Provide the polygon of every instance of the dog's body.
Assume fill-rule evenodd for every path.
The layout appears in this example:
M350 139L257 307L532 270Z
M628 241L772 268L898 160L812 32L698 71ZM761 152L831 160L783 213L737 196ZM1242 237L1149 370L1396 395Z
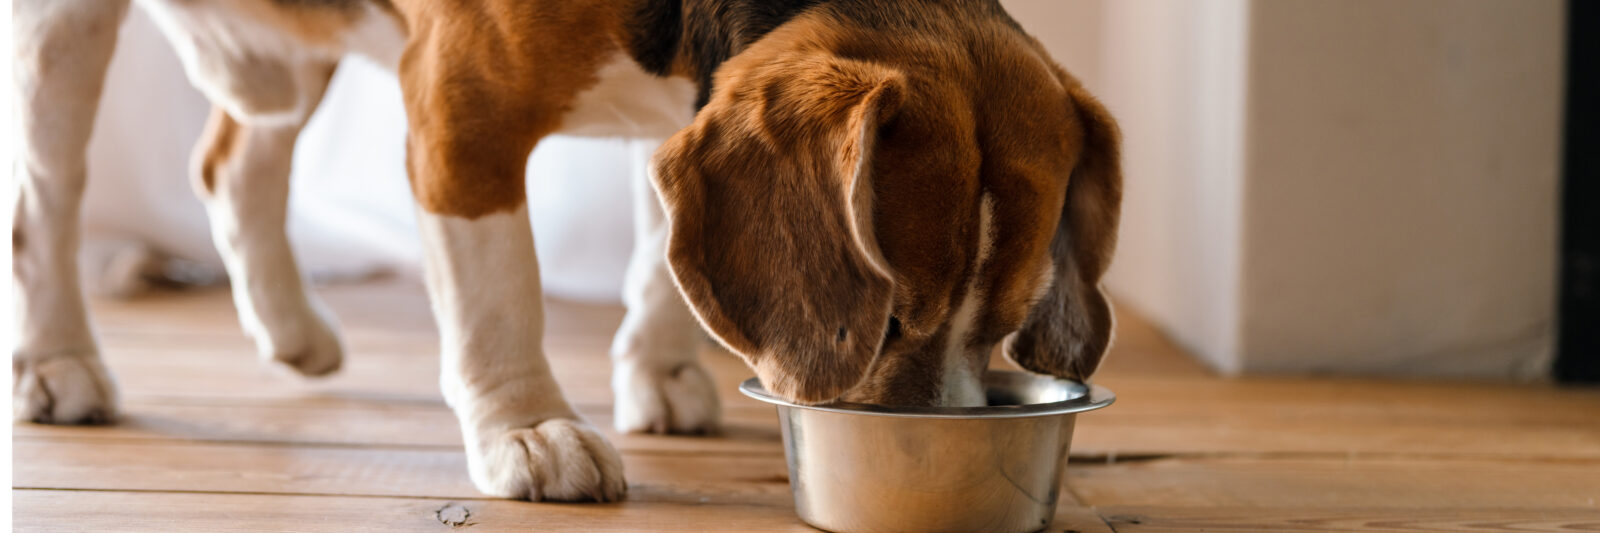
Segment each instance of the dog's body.
M844 400L903 405L972 405L984 402L979 381L992 346L1006 339L1008 355L1030 371L1087 378L1110 343L1111 314L1097 283L1111 256L1120 193L1115 126L1106 112L992 1L712 0L141 0L173 41L191 79L216 105L194 159L194 179L228 270L243 325L266 357L310 376L333 372L343 356L331 319L307 292L283 233L289 157L299 130L316 106L340 56L359 52L395 69L402 83L410 128L407 159L427 252L427 280L442 338L442 392L461 420L473 480L485 493L512 498L612 500L626 491L618 454L568 406L543 359L541 295L522 179L526 157L541 137L560 130L599 135L670 134L695 110L694 123L668 140L656 157L654 184L635 187L640 236L624 292L629 311L613 347L616 424L622 430L691 433L715 429L720 407L709 376L695 358L696 320L750 363L771 391L799 402ZM77 207L84 183L84 147L125 0L17 0L18 87L23 111L22 184L14 234L21 323L14 357L16 414L22 420L68 423L108 420L115 412L114 388L99 359L74 274ZM671 97L636 96L627 81L646 75L680 78L694 87Z

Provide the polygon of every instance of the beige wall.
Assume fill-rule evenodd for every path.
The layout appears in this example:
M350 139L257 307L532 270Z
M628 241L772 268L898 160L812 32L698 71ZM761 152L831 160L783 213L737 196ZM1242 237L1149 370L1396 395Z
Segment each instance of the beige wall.
M1122 123L1124 134L1125 214L1117 264L1106 280L1119 302L1151 318L1176 339L1221 369L1235 370L1239 336L1241 186L1244 64L1237 59L1245 52L1246 2L1242 0L1184 1L1156 0L1124 0L1107 4L1104 79L1101 95Z
M1124 127L1126 195L1119 254L1108 281L1119 302L1151 318L1176 339L1225 372L1342 372L1489 377L1540 375L1548 364L1554 291L1555 225L1563 12L1560 0L1014 0L1005 5L1105 102Z
M1552 0L1272 0L1253 3L1245 202L1242 359L1248 370L1331 370L1433 375L1508 376L1539 374L1548 367L1554 306L1559 142L1563 47L1563 2Z
M1169 334L1219 368L1235 369L1238 343L1241 173L1244 63L1247 5L1246 0L1074 0L1014 0L1005 3L1014 16L1046 45L1058 61L1074 73L1110 108L1123 130L1125 193L1118 254L1107 281L1118 306L1131 308L1160 324Z

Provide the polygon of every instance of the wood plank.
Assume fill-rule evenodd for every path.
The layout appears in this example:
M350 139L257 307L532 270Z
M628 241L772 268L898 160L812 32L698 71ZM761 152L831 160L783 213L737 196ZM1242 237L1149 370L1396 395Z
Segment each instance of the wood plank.
M17 532L54 532L237 531L290 530L302 532L351 532L444 531L466 528L471 531L684 531L714 529L730 531L814 531L799 521L789 507L748 504L687 505L634 501L618 504L549 504L506 501L282 495L94 492L19 490L13 496L15 506L29 511L16 515L14 526Z
M170 348L173 339L182 338L186 347L198 343L207 347L235 349L248 353L253 349L241 332L226 290L207 289L154 294L131 300L97 300L92 303L93 313L102 324L98 331L109 346ZM412 281L400 279L371 283L320 287L319 292L341 318L342 334L354 353L372 350L436 353L437 336L423 287ZM1210 372L1135 313L1118 314L1119 341L1100 375L1210 376ZM620 305L587 303L548 298L545 303L547 344L582 343L603 355L625 312ZM702 334L709 350L727 353ZM995 366L1014 368L997 356Z
M237 353L220 353L187 347L162 351L114 350L106 357L122 389L125 423L105 428L59 428L31 425L16 426L19 435L69 435L90 438L172 438L185 440L252 441L433 446L460 444L455 422L439 396L434 356L371 353L351 358L345 371L330 379L306 381ZM708 452L778 450L774 408L741 396L735 387L749 372L739 361L724 359L709 365L719 386L724 408L724 432L701 443L681 437L620 436L611 432L610 368L602 352L594 356L601 364L553 357L553 368L580 412L609 434L622 449L681 449L703 445Z
M1443 414L1454 419L1511 418L1524 421L1559 420L1566 422L1594 422L1600 419L1600 409L1573 409L1600 406L1600 391L1555 389L1550 387L1497 384L1447 384L1353 379L1255 378L1240 380L1192 379L1133 375L1108 377L1099 381L1120 391L1119 411L1127 413L1145 399L1155 399L1147 405L1169 411L1172 405L1192 406L1197 402L1216 402L1209 407L1281 417L1334 412L1358 412L1387 416L1408 415L1416 419L1436 419ZM247 378L226 383L230 388L268 386L281 388L280 383L295 384L297 379L269 380L276 376L247 357L214 353L185 336L181 347L174 347L173 337L154 335L145 343L128 342L127 346L111 345L109 358L114 366L169 375L178 369L226 370ZM432 345L401 347L377 345L364 352L357 346L351 358L352 371L393 381L395 365L407 365L407 386L427 381L431 387L436 374ZM566 338L552 334L548 354L558 368L569 367L572 378L586 382L609 376L605 355L606 340ZM720 350L710 349L704 358L714 371L727 370L726 384L734 384L752 374L740 361ZM251 349L243 339L230 336L231 349L246 353ZM178 359L158 366L152 359ZM157 388L171 389L171 383L159 383ZM336 379L316 383L340 383Z
M351 354L341 372L324 379L304 379L276 366L262 364L252 355L234 350L217 350L191 346L179 341L167 341L175 347L160 349L108 345L104 358L126 398L243 398L272 399L325 397L329 399L352 398L401 403L443 405L438 388L437 359L430 353L365 352ZM610 403L611 394L609 380L611 369L605 352L600 349L576 350L552 343L547 349L553 372L570 400L581 403ZM734 404L749 401L737 393L737 384L753 375L740 361L721 357L704 358L726 403Z
M343 376L309 383L256 363L224 290L195 291L130 301L93 303L109 363L122 385L128 420L111 428L61 428L24 425L14 427L14 485L38 488L14 491L15 527L25 531L272 530L346 531L446 529L433 512L453 502L471 511L473 529L696 530L808 530L793 517L773 409L740 396L733 387L751 374L739 359L709 345L705 354L725 403L728 431L715 439L608 435L623 453L633 491L629 502L611 505L544 505L482 499L467 481L459 434L437 391L437 338L424 292L411 280L319 288L343 322L351 357ZM1600 529L1595 500L1600 499L1600 390L1557 389L1544 385L1437 383L1339 378L1216 378L1134 313L1119 313L1119 344L1097 380L1120 394L1117 406L1079 418L1067 490L1053 530L1110 531L1110 527L1077 501L1093 504L1120 531L1267 530L1332 531ZM549 300L546 351L568 397L598 426L609 427L609 340L622 315L621 307Z
M15 456L32 458L13 464L13 485L22 488L105 490L136 490L427 497L464 499L483 498L468 479L464 454L458 450L422 449L391 449L192 443L99 441L95 442L24 439L13 442ZM631 499L642 501L733 501L776 505L789 498L787 468L782 455L739 455L628 454L623 457Z
M1586 458L1600 457L1600 426L1573 424L1466 424L1458 422L1386 421L1357 416L1298 419L1254 416L1201 409L1195 412L1175 406L1170 414L1121 416L1113 410L1081 416L1072 453L1079 458L1114 459L1158 455L1210 455L1231 453L1414 454L1428 456ZM224 398L198 403L186 401L131 401L124 403L124 420L110 427L64 427L23 424L12 428L18 437L67 437L87 439L169 439L191 441L457 447L460 443L453 415L444 407L356 399L303 401L260 401ZM585 417L602 429L620 450L700 450L706 453L778 453L780 442L773 409L763 405L731 404L724 412L724 432L712 437L620 435L610 431L610 405L585 404L578 406Z
M428 447L458 451L462 442L455 417L446 407L349 401L306 405L290 402L230 404L160 403L126 402L121 420L111 426L56 426L21 424L13 427L15 437L90 440L169 440L189 442L299 444L329 446ZM611 429L610 406L581 405L580 412L603 432L620 451L670 451L708 454L782 454L781 437L773 409L764 405L726 411L722 431L714 436L684 436L620 434Z
M1106 410L1082 416L1074 453L1091 456L1251 452L1394 453L1559 457L1600 457L1600 391L1513 385L1416 383L1349 379L1258 378L1243 379L1114 377L1101 380L1119 394L1119 403ZM268 405L271 412L302 404L308 411L279 415L317 425L330 416L344 423L352 418L332 407L346 404L379 411L385 406L442 406L432 354L380 352L356 353L343 373L328 380L306 381L262 365L249 356L187 347L164 350L114 350L107 356L133 414L146 404L188 401L204 405ZM610 409L609 368L602 350L568 350L558 345L551 348L552 364L570 398L597 423L605 424ZM750 372L737 360L711 351L704 356L715 377L731 424L737 429L741 420L771 421L771 408L743 397L735 388ZM213 413L213 419L231 416L247 419L262 416L243 411ZM417 444L376 439L371 443Z
M1303 457L1252 457L1172 458L1104 465L1079 462L1069 469L1068 484L1081 501L1092 506L1192 507L1377 508L1412 508L1593 509L1600 500L1600 460L1437 459L1401 456L1307 458Z
M1283 453L1316 454L1407 454L1432 457L1573 458L1600 459L1600 426L1547 423L1543 424L1493 423L1472 424L1452 421L1393 421L1372 417L1350 416L1343 417L1267 418L1210 411L1186 415L1176 410L1167 416L1123 416L1115 410L1081 416L1074 440L1072 454L1082 457L1104 457L1110 459L1158 455L1260 454Z
M1206 406L1233 412L1252 408L1251 414L1304 417L1304 413L1357 412L1388 416L1407 415L1417 420L1449 416L1453 420L1480 420L1484 417L1591 423L1600 419L1600 390L1563 390L1540 385L1450 384L1339 378L1254 378L1246 380L1187 379L1148 369L1122 374L1108 374L1100 381L1121 392L1122 400L1115 409L1126 414L1145 397L1160 400L1147 404L1170 413L1172 405L1192 406L1196 402L1217 402ZM417 381L432 380L435 338L420 285L403 281L391 281L380 284L338 285L322 290L334 306L348 306L361 311L345 325L358 332L369 326L378 330L366 352L354 345L353 364L372 356L415 355ZM573 374L577 380L609 375L601 362L612 331L623 313L619 307L550 300L547 304L551 324L549 356L558 362L570 357L586 368ZM163 352L174 350L174 337L167 332L147 333L144 324L178 324L185 328L181 350L195 348L194 327L186 323L191 314L213 316L231 306L224 291L195 291L134 302L96 302L122 310L116 321L135 321L139 327L122 328L129 332L139 332L148 342L129 344L131 348ZM1144 321L1132 313L1121 319L1120 345L1155 346L1151 354L1174 354L1179 361L1189 360ZM716 369L728 369L731 384L751 375L737 359L718 349L709 349L706 359ZM229 318L224 336L230 348L248 352L250 348ZM371 366L390 369L397 361L385 359ZM229 361L222 356L206 355L200 361ZM183 317L163 316L167 311L182 311ZM416 339L427 339L427 345L417 346ZM191 359L171 366L190 365ZM1165 361L1152 366L1173 364Z
M111 340L146 337L168 339L178 336L202 336L246 347L228 291L222 288L202 288L190 290L158 292L127 300L95 299L90 304L102 337ZM315 290L340 320L342 332L351 343L395 341L437 342L436 331L424 287L416 280L400 276L366 282L319 285ZM1101 371L1102 375L1124 374L1208 377L1212 373L1137 313L1119 307L1117 319L1118 340ZM621 321L625 310L618 304L598 304L546 297L546 336L553 340L578 339L608 343Z
M1481 532L1504 531L1532 532L1541 531L1600 531L1600 509L1549 508L1537 509L1457 508L1295 508L1291 509L1248 507L1193 508L1171 507L1112 507L1095 508L1118 533L1177 531L1269 531L1299 533L1335 532L1408 533L1423 531L1468 531Z
M229 333L241 332L227 288L215 287L173 291L157 291L126 299L98 298L91 300L91 316L95 318L101 332L140 331L181 335L202 331ZM434 322L424 288L417 280L399 277L371 282L319 285L314 290L334 312L347 331L410 332L434 332ZM574 312L575 324L583 325L595 317ZM572 306L575 311L583 308Z
M576 530L598 532L673 531L775 531L816 532L795 518L791 506L726 503L688 505L633 501L611 504L542 504L494 500L455 500L424 498L378 498L374 497L136 492L96 492L37 490L20 490L13 493L14 507L28 510L17 514L13 525L18 532L136 532L180 530L226 532L253 532L290 529L308 533L435 531L469 528L473 531L559 531ZM1074 531L1082 533L1112 533L1090 508L1061 507L1049 531Z
M421 449L392 449L229 444L25 439L14 441L14 454L32 459L13 464L13 485L18 488L129 491L133 490L422 497L467 499L483 497L468 480L464 454L457 450ZM632 501L681 502L695 503L734 502L780 505L790 499L787 466L782 454L720 455L666 453L622 455ZM1061 505L1077 504L1069 492L1063 491Z
M1530 424L1551 423L1600 423L1600 389L1559 388L1538 384L1403 381L1366 378L1258 377L1223 379L1153 378L1123 377L1096 381L1116 391L1119 399L1114 408L1125 416L1170 413L1176 405L1192 412L1205 409L1273 418L1337 416L1367 416L1402 421L1448 420L1453 422L1518 421Z
M1116 305L1115 310L1115 342L1097 372L1100 379L1119 376L1163 377L1215 377L1214 373L1195 357L1180 347L1153 324L1129 305Z
M1082 455L1305 452L1330 453L1390 453L1600 458L1600 389L1564 389L1534 385L1389 381L1345 378L1285 378L1185 379L1113 377L1100 381L1119 395L1115 406L1082 416L1073 451Z
M92 314L100 324L100 332L108 336L158 334L163 336L201 334L235 338L242 337L227 289L218 287L156 292L129 299L96 299L91 301ZM396 277L368 282L319 285L314 289L340 320L343 331L358 336L370 334L436 336L430 305L420 281ZM1103 371L1118 372L1127 367L1147 374L1206 375L1211 373L1138 314L1119 309L1116 355L1127 349L1131 355L1109 358ZM616 303L592 303L549 297L545 299L547 336L610 340L626 311Z

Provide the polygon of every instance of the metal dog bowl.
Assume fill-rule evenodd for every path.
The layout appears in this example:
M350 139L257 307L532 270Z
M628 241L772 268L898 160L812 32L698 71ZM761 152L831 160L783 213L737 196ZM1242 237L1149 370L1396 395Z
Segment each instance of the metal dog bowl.
M1076 414L1110 405L1116 398L1104 387L1016 372L989 371L984 379L988 401L987 407L951 408L905 408L843 403L814 406L797 405L771 396L755 377L741 384L743 394L777 407L797 515L809 525L834 532L949 531L1034 532L1050 525L1065 470Z

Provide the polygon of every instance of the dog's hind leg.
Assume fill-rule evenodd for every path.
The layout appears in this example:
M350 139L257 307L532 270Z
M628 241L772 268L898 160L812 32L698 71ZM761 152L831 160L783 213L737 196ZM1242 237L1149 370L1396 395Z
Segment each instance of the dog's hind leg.
M292 252L285 230L292 153L300 130L322 96L336 64L330 62L306 61L282 66L281 71L287 75L286 89L298 92L281 99L300 103L294 117L275 116L266 121L252 121L252 117L235 117L223 105L215 105L205 131L195 149L191 174L197 193L207 208L214 240L228 272L241 325L255 341L261 357L309 376L327 375L341 367L343 349L336 334L332 315L309 293Z
M699 361L699 349L702 345L700 327L677 288L666 260L668 228L658 195L646 175L634 176L633 191L635 243L624 286L624 296L627 312L610 351L613 363L614 423L617 430L625 432L700 434L716 431L719 422L720 406L712 376Z
M13 353L15 419L47 423L88 423L108 421L115 415L115 386L101 361L88 319L77 267L80 205L86 182L86 150L110 58L129 2L125 0L17 0L14 9L15 82L22 133L18 156L19 191L13 220L13 269L17 292L17 335Z

